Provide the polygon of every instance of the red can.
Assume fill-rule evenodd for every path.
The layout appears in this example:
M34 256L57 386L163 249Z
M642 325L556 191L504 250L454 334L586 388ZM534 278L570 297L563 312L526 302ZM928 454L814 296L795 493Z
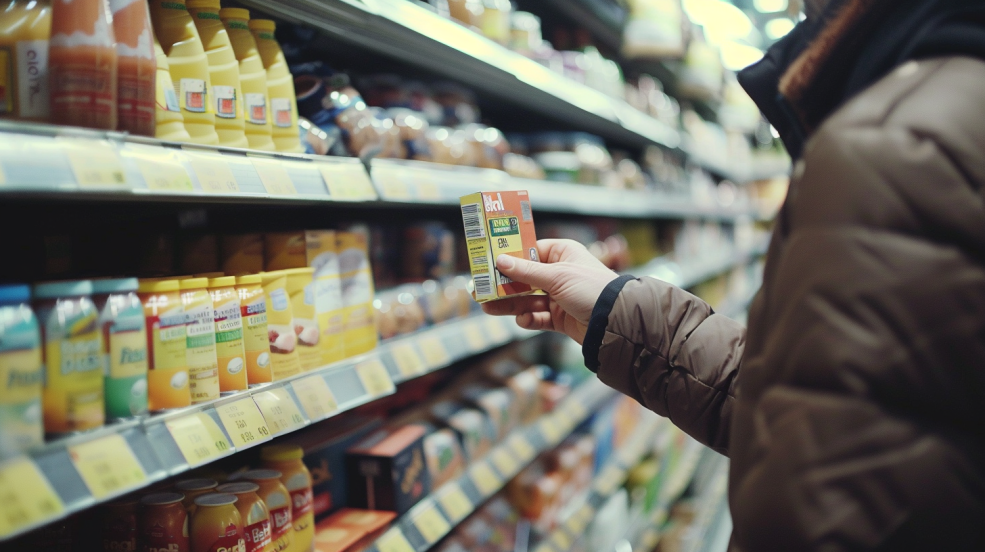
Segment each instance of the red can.
M182 503L184 496L180 493L158 493L145 496L140 500L141 508L138 523L138 535L139 551L144 552L190 552L188 525L188 515Z
M138 503L135 499L110 503L104 508L103 525L103 552L137 552L137 507Z

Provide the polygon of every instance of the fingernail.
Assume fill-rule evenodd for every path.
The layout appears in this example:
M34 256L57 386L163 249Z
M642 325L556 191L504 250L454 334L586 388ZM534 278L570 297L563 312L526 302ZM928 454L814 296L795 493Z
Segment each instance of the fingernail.
M497 265L500 269L504 269L508 270L514 268L515 263L512 257L506 254L502 254L497 257Z

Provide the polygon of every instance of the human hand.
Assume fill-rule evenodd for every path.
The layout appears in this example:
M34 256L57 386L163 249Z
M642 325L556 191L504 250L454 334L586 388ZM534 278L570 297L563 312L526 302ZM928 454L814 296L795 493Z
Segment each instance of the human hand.
M504 255L497 257L497 267L502 274L518 282L525 283L545 291L548 296L536 295L526 296L484 303L482 307L487 314L502 316L514 315L518 325L526 329L555 331L563 333L574 339L579 343L583 343L593 308L602 292L618 275L604 266L583 245L571 240L539 240L537 244L540 263Z

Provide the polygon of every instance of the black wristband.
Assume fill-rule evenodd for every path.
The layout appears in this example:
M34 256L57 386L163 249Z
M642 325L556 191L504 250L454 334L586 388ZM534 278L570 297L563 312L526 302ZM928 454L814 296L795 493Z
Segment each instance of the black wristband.
M587 330L582 349L586 366L593 372L597 372L600 364L598 358L599 353L608 323L608 319L615 302L625 285L636 278L629 275L619 277L608 284L602 292L593 309Z

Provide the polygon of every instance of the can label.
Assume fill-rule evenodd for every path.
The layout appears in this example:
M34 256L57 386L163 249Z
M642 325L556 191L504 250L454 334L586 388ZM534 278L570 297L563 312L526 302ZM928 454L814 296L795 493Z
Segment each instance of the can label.
M272 542L271 535L271 525L269 519L265 519L245 527L244 532L245 548L245 552L261 552Z
M16 454L25 449L41 444L43 440L42 407L41 397L43 377L40 332L37 322L30 310L26 308L0 308L0 383L0 453L0 457Z
M293 531L291 506L289 504L284 506L270 509L270 514L272 530L271 538L274 545L273 552L282 552L290 547L292 542L292 535Z
M240 532L238 527L234 524L230 524L226 528L224 532L211 546L207 548L208 552L243 552L245 549L245 541Z

